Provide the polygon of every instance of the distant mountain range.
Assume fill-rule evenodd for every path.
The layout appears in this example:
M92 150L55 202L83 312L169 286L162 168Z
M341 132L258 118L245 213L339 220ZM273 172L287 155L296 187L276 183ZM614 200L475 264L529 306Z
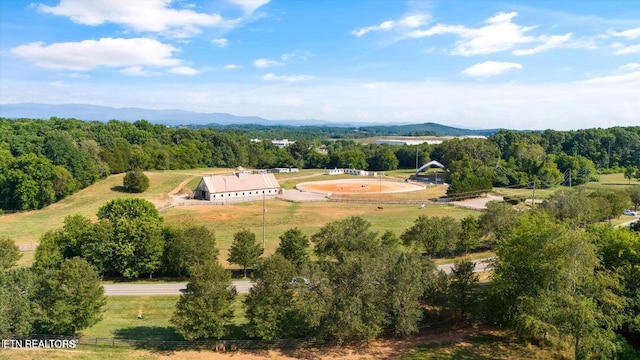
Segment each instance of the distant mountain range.
M416 135L435 134L443 136L481 135L486 136L495 133L498 129L474 130L451 127L434 123L414 124L381 125L377 123L339 123L313 119L299 120L269 120L255 116L237 116L226 113L203 113L181 110L156 110L140 108L120 108L82 104L61 104L19 103L17 104L0 104L0 117L13 118L48 119L52 117L65 118L73 118L88 121L108 121L113 119L124 121L135 121L144 119L150 122L164 124L172 126L189 125L209 126L213 127L255 124L264 126L321 127L343 127L365 129L374 133L391 135L410 134Z

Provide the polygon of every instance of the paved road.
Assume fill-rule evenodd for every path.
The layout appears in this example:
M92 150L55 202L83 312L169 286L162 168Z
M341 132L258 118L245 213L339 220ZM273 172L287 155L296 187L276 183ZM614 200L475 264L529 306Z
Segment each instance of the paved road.
M175 295L180 294L182 290L186 288L186 282L177 282L173 283L161 283L139 284L122 284L118 283L114 284L103 284L105 291L105 295L109 296L124 295ZM236 288L239 293L248 293L253 284L252 282L245 280L232 281L232 283Z
M482 258L484 259L480 259L472 261L476 264L476 265L474 269L474 272L482 272L490 270L490 262L493 258ZM445 273L449 274L454 265L453 263L448 263L450 264L444 264L436 266L439 270L443 270Z
M637 217L632 217L632 219L630 220L615 226L616 227L630 226L631 224L637 221L639 221L640 215Z
M176 282L174 283L159 283L137 284L124 284L120 283L112 284L104 284L105 295L109 296L126 295L134 296L149 295L176 295L181 294L181 290L186 288L186 282ZM248 293L253 284L250 280L234 280L232 284L239 293ZM482 272L488 270L488 259L481 259L473 261L476 265L475 272ZM444 264L437 267L446 273L450 273L454 264Z

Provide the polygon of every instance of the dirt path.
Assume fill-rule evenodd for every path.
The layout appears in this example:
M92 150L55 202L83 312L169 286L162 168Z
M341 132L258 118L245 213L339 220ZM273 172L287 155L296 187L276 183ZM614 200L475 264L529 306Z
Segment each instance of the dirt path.
M183 181L176 187L168 193L168 195L170 198L174 196L188 183L196 176L192 176L190 177L189 177Z

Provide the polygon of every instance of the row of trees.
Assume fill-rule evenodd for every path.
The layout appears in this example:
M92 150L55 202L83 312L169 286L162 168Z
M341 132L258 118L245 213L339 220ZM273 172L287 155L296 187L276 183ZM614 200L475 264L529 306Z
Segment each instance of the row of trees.
M370 341L386 330L399 337L417 333L425 313L425 305L437 302L463 317L468 311L477 278L473 273L473 263L462 262L451 275L437 274L433 262L419 252L405 249L387 233L380 236L370 230L371 224L357 216L328 223L309 239L297 228L290 229L280 237L280 244L275 253L267 258L259 258L261 251L255 255L253 261L257 266L254 276L255 283L244 302L248 323L245 330L249 336L267 340L286 338L314 338L318 341L335 341L339 343L355 341ZM171 321L185 339L220 338L226 335L232 320L234 291L229 274L217 262L204 264L193 274L185 292L179 301ZM234 246L252 241L254 248L258 245L245 229L235 235ZM311 242L315 244L314 252L318 260L310 260L308 249Z
M373 144L365 145L349 140L301 140L281 150L268 141L253 142L241 129L222 131L209 128L171 128L142 120L132 123L113 120L105 123L53 118L49 120L18 120L0 119L0 200L0 209L27 210L41 208L110 174L137 170L243 166L251 168L292 167L306 168L349 167L380 171L416 167L416 154L420 165L432 159L443 162L450 170L447 180L451 185L451 194L463 194L496 186L515 185L525 186L535 183L539 188L568 182L569 174L573 185L593 180L597 171L607 168L640 167L640 127L580 130L573 132L518 132L502 130L487 139L462 139L446 141L439 145L429 145L393 147ZM325 145L326 153L315 151L321 145Z
M130 279L145 275L161 274L167 276L177 276L190 275L192 267L200 263L216 261L218 253L214 233L202 225L186 223L178 226L164 225L161 217L153 204L143 199L133 198L111 200L100 208L97 213L98 221L94 223L82 215L74 215L66 217L62 228L45 233L40 240L40 244L36 250L33 267L38 270L57 268L66 259L80 257L88 261L101 276L115 276Z

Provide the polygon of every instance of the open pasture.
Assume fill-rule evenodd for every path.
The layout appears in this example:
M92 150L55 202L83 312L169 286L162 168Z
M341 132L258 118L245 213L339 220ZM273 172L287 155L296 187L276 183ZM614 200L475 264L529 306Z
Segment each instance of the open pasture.
M350 216L360 216L372 224L371 230L380 233L389 230L399 235L407 228L411 226L419 215L438 216L449 216L460 219L468 215L478 215L477 211L444 205L429 204L423 209L414 204L370 204L323 202L303 203L294 203L277 200L267 200L266 204L265 227L265 254L273 254L279 243L279 236L289 229L296 227L308 235L312 235L328 222L343 219ZM203 224L215 232L222 265L227 267L226 258L235 232L245 228L255 233L258 240L262 242L262 201L214 206L185 206L173 208L163 213L165 223L178 224L189 222Z
M144 172L150 179L150 189L140 194L121 192L123 174L109 176L59 202L40 210L0 215L0 236L7 236L15 240L17 244L30 249L35 246L45 232L62 227L64 218L69 215L80 214L94 219L98 209L108 201L121 197L140 197L160 206L169 200L170 194L196 185L201 175L220 173L229 173L232 169L188 169ZM424 210L414 204L381 205L373 203L364 204L354 203L293 203L277 200L268 200L265 231L266 254L272 253L279 242L278 237L290 228L297 227L309 235L313 234L328 222L358 215L372 223L372 230L381 233L388 229L399 235L420 215L461 217L478 212L442 205L429 204ZM186 221L204 224L216 232L223 263L235 232L243 228L253 231L258 239L262 241L262 201L219 206L206 205L177 207L162 213L166 223L182 223ZM424 201L444 194L446 188L442 186L428 187L423 190L401 193L386 193L340 194L340 199L384 201ZM298 173L282 174L285 181L290 181L293 186L298 183L325 177L321 170L305 170ZM33 260L33 251L24 254L19 264L28 266ZM370 189L379 190L379 181L371 181ZM346 174L345 178L353 180L354 176Z

